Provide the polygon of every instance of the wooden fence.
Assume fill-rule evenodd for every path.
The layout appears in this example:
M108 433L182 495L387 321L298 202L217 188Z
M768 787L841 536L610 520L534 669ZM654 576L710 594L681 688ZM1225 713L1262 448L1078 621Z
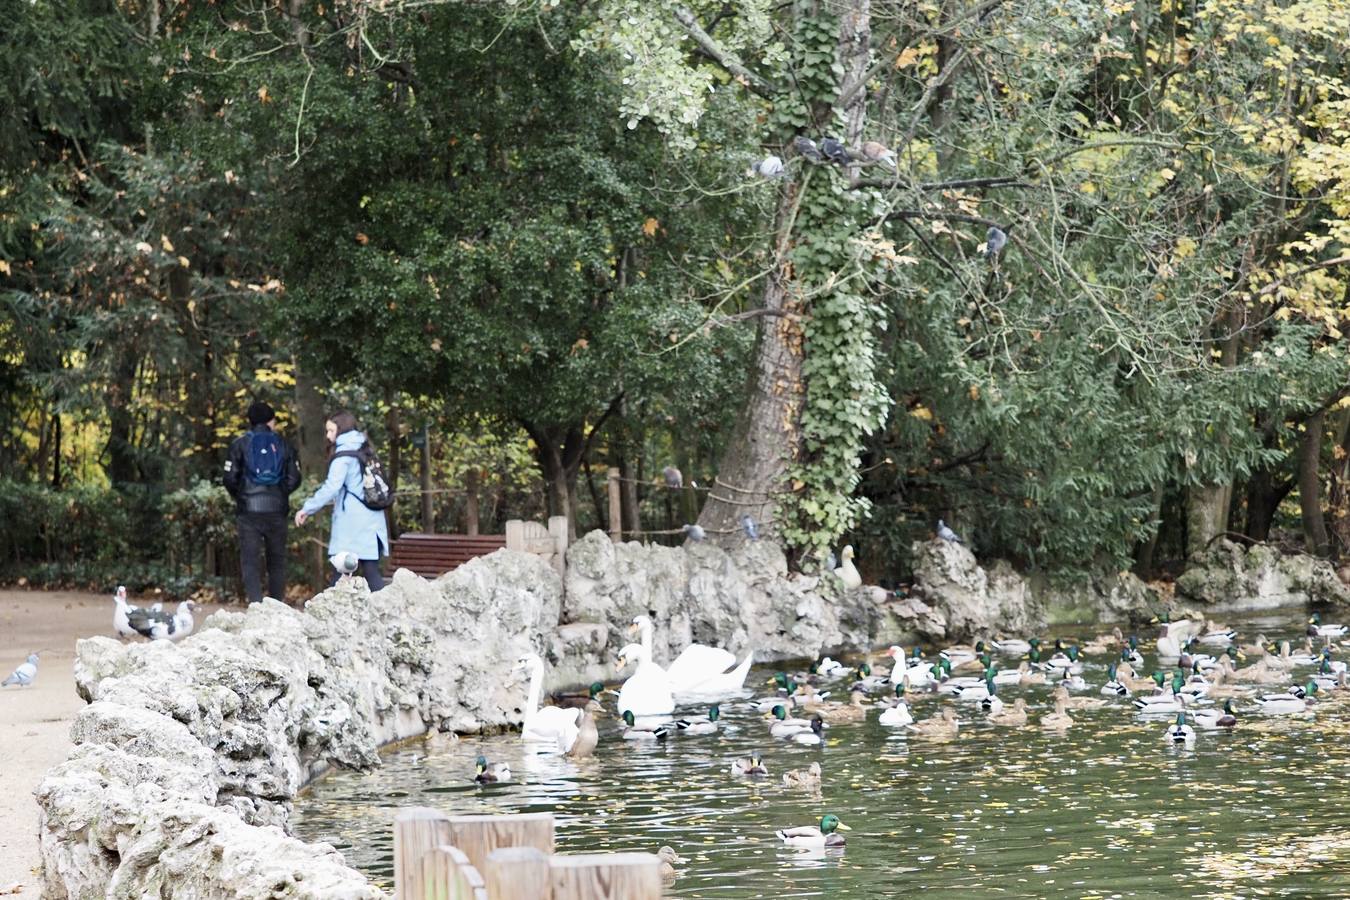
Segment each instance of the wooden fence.
M662 896L662 882L659 857L646 853L555 855L554 822L550 813L485 816L451 816L425 806L401 811L394 822L395 900L656 900Z

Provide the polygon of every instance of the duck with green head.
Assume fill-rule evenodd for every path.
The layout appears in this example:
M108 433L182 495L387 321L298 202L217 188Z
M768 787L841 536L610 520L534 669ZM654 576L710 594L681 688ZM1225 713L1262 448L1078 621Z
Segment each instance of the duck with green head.
M1113 696L1127 698L1131 696L1131 692L1127 686L1118 680L1118 669L1116 664L1113 663L1108 666L1108 682L1101 688L1100 693L1107 696Z
M720 715L720 707L717 703L710 706L706 717L690 717L677 720L675 724L677 728L681 733L689 735L702 735L715 733L718 731Z
M1208 730L1229 729L1234 728L1238 721L1232 699L1227 699L1222 709L1196 709L1191 715L1197 726Z
M507 763L493 763L489 764L485 756L479 755L476 761L476 772L474 780L479 783L494 783L511 781L511 773Z
M826 814L820 821L819 825L801 826L777 830L775 834L782 841L790 846L809 847L834 847L845 846L846 840L840 832L851 830L848 826L841 822L839 818L833 814Z
M1185 712L1178 712L1174 724L1168 727L1165 734L1165 739L1173 745L1191 747L1195 742L1195 731L1185 723Z
M653 727L645 725L639 727L636 718L631 710L623 710L622 717L627 727L622 735L624 740L647 742L660 741L665 740L669 731L668 726L662 725Z
M1258 697L1255 702L1262 714L1284 715L1302 713L1315 704L1318 688L1315 681L1309 681L1301 688L1302 696L1297 696L1293 693L1277 694L1269 694Z
M811 724L810 720L799 718L793 718L788 716L786 707L780 704L773 707L767 716L773 720L770 726L770 735L780 738L790 738L799 733L810 730Z

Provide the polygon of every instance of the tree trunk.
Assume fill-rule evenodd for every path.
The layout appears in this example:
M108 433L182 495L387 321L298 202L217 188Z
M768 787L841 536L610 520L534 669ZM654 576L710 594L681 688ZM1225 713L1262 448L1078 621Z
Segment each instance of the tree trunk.
M1247 484L1246 493L1247 518L1244 533L1247 537L1255 541L1265 541L1269 539L1270 532L1278 507L1294 486L1294 481L1287 479L1276 480L1274 471L1264 469L1253 473Z
M1321 485L1319 471L1325 411L1319 410L1305 421L1305 429L1300 439L1298 485L1303 526L1310 551L1320 556L1327 554L1329 541L1322 508Z
M1350 413L1343 411L1338 413L1332 429L1335 440L1333 452L1333 461L1328 477L1330 484L1330 521L1328 525L1332 557L1337 560L1350 549Z
M1187 557L1192 558L1205 551L1219 534L1226 530L1232 493L1232 483L1214 485L1194 486L1188 489L1186 506L1187 542L1186 551Z
M390 486L396 490L401 472L401 412L397 404L389 403L385 424L387 447L385 453L386 472L388 476ZM386 528L391 540L398 539L397 519L392 506L385 510Z
M586 444L583 426L557 427L546 427L523 421L522 425L535 444L535 457L545 481L549 516L567 516L570 542L576 540L576 480Z
M327 467L327 446L324 430L326 415L323 399L318 392L316 381L297 358L295 362L295 397L297 420L294 432L294 439L302 471L323 477Z
M1155 554L1161 530L1162 503L1164 498L1164 486L1160 484L1154 488L1152 496L1153 519L1160 520L1149 539L1137 545L1135 555L1135 574L1142 578L1149 578L1153 574Z
M114 487L134 483L137 479L137 469L132 439L133 419L131 405L136 369L137 354L131 345L127 345L123 356L117 363L113 383L108 386L106 394L106 406L108 418L108 457L107 476Z

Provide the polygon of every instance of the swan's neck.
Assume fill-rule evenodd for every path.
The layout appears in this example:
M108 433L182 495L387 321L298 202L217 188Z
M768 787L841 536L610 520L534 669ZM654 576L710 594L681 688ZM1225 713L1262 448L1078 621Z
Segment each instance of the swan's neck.
M530 684L525 714L525 720L527 728L529 722L534 719L541 700L543 666L540 660L531 661L530 670Z
M641 645L646 653L647 659L651 660L653 649L653 625L650 618L644 618L640 624L640 631Z

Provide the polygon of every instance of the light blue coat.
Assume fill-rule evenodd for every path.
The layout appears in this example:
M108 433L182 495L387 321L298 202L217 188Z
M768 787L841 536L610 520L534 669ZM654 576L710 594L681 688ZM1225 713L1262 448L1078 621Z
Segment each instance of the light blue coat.
M361 559L375 560L388 553L389 541L384 511L368 509L361 501L363 490L360 462L352 457L339 457L330 462L326 480L304 504L301 510L309 517L331 503L334 507L328 553L333 554L345 551L353 552ZM350 431L337 436L336 451L356 451L367 442L363 433Z

